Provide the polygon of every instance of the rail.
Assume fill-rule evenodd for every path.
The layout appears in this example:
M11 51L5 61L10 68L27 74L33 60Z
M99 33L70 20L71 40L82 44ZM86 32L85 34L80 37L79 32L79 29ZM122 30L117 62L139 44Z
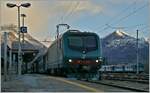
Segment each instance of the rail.
M97 81L90 80L86 81L87 82L99 84L105 85L109 86L116 87L129 90L137 92L149 92L149 89L147 90L136 88L131 87L127 86L123 86L113 83L109 83L101 81ZM84 79L84 81L85 81L85 80Z

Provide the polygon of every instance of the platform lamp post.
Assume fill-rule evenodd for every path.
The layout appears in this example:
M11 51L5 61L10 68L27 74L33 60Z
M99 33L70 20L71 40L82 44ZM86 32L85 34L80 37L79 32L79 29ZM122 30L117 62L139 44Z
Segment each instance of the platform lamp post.
M22 20L22 27L24 27L24 18L27 16L25 14L21 14ZM24 33L22 33L23 37L23 45L24 43Z
M19 43L18 44L18 75L21 75L22 69L21 71L22 67L21 69L22 64L21 60L22 62L21 51L21 44L20 40L21 42L20 35L20 8L23 7L27 8L31 6L31 4L29 3L24 3L19 5L11 3L7 3L6 5L8 5L6 6L10 8L17 7L18 13L18 36L19 34L18 39Z
M25 42L24 37L25 33L26 33L27 33L27 29L26 32L23 31L22 28L26 27L25 26L24 23L25 25L25 21L24 20L26 16L25 14L21 14L22 20L22 24L21 30L22 36L22 42L23 44L22 49L24 49L24 40ZM27 63L25 63L25 71L27 71ZM24 55L24 51L22 54ZM22 57L23 57L23 56L22 55ZM22 59L23 61L23 58Z

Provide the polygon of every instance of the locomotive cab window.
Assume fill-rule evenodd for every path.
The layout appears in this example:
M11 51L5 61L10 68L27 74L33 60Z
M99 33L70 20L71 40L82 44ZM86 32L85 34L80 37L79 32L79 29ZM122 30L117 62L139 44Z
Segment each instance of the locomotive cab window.
M81 48L83 46L83 42L82 37L78 36L71 36L68 38L69 44L69 46L73 48Z
M68 39L68 44L71 49L85 50L89 51L87 50L92 50L97 48L97 43L96 36L90 35L85 35L81 36L79 35L75 35L73 36L69 36Z
M85 36L84 39L84 45L87 50L91 49L95 49L97 46L97 41L95 37L96 36Z

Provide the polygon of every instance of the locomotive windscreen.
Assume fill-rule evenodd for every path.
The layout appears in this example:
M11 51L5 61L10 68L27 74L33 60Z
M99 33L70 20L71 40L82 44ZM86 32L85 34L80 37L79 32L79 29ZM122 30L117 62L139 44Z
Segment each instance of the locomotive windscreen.
M74 36L69 36L68 39L69 43L69 47L73 49L84 50L92 50L97 48L97 43L96 36L90 35L79 36L77 35L72 35Z

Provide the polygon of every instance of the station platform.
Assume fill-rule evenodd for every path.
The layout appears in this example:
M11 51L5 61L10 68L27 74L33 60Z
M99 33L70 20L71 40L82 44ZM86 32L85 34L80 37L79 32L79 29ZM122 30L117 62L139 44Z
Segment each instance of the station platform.
M4 77L2 74L1 79L1 91L4 92L136 92L133 90L127 89L115 87L113 86L108 86L103 84L93 83L85 81L69 78L60 77L56 77L48 75L36 74L25 74L20 76L14 75L10 76L7 81L4 81ZM114 81L100 80L102 81L98 81L98 82L110 84L114 84L115 85L132 87L141 88L145 89L146 87L146 91L148 88L148 84L146 85L140 84L133 82L132 84L129 82L124 83L120 81Z
M93 88L90 88L90 87L80 84L78 84L74 82L69 81L65 79L57 77L53 77L44 75L36 74L25 74L20 76L16 76L10 77L12 78L6 81L5 82L2 75L1 82L1 91L4 92L86 92L101 91Z

